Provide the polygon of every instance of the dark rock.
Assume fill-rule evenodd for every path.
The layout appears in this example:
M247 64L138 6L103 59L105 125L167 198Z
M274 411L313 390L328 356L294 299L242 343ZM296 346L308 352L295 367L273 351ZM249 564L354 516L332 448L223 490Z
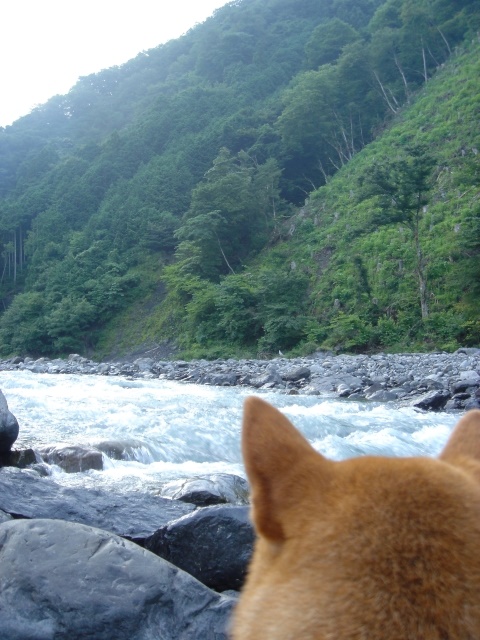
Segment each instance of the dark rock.
M223 474L219 473L187 479L182 479L170 482L162 487L161 494L162 496L194 504L198 506L208 506L216 504L223 504L228 503L240 505L244 505L248 504L249 494L249 487L247 481L240 477L232 474Z
M19 426L17 420L13 414L9 411L7 401L3 393L0 390L0 453L5 453L10 451L19 434Z
M249 517L249 508L234 506L212 506L198 510L160 529L144 543L147 548L186 571L208 586L220 592L230 589L239 590L244 581L248 563L253 549L254 533Z
M12 450L6 453L0 453L0 467L5 466L10 466L20 468L24 468L37 462L37 458L35 453L33 449L21 449L19 450Z
M311 376L311 371L309 367L302 366L288 371L282 375L283 380L287 381L291 381L295 382L304 379L309 379Z
M82 472L90 469L97 470L103 470L103 456L101 451L93 448L87 448L75 445L66 445L60 444L54 446L38 448L39 453L44 461L50 464L55 464L68 473Z
M106 532L83 525L51 520L16 520L0 525L0 592L1 636L7 640L81 640L87 638L98 640L143 640L152 639L173 640L227 640L227 624L235 600L214 593L186 573L138 546Z
M449 392L440 390L436 390L428 393L423 396L419 399L413 401L412 403L414 407L424 410L430 410L435 411L443 409L450 398L451 397Z
M57 484L50 478L43 478L33 471L6 467L0 470L0 509L8 513L25 518L50 518L71 521L98 527L139 542L152 535L159 527L164 526L195 509L192 505L177 501L141 493L130 493L120 494L91 489L64 487Z

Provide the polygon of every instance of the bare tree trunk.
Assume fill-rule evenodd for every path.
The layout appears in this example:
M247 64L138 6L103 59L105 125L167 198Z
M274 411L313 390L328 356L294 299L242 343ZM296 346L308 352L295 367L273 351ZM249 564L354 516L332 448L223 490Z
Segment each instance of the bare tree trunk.
M402 79L404 86L407 104L410 102L410 94L406 77L398 59L396 54L395 53L394 58L395 64L402 78Z
M322 174L324 179L325 184L327 184L329 180L329 177L325 170L323 165L321 161L319 159L318 163L318 167Z
M436 26L437 31L438 31L442 38L445 43L449 53L450 56L452 53L451 49L447 40L443 33L438 26L437 28Z
M428 300L428 294L426 274L426 261L423 252L420 240L419 228L420 216L420 207L416 213L413 229L416 257L416 272L418 280L421 311L421 315L422 319L426 319L429 315Z
M426 62L425 49L423 43L423 37L422 39L422 47L423 67L423 72L425 83L427 83L428 79L427 69Z
M235 275L235 272L228 261L228 260L224 252L219 239L217 235L217 239L221 253L225 261L227 266L233 275Z
M389 109L396 115L397 111L390 101L383 85L380 80L380 79L376 71L373 71L374 76L377 81L381 91L383 97Z

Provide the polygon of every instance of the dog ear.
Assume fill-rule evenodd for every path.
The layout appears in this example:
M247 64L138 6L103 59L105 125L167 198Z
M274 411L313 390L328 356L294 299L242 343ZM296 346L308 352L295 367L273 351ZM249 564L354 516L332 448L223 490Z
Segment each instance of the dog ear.
M287 511L293 506L298 505L301 492L305 490L305 484L314 482L308 472L308 460L313 461L317 467L320 459L329 462L319 455L283 414L268 403L256 397L250 397L245 400L243 421L242 444L244 462L251 488L252 504L252 517L258 533L273 542L281 542L285 537L284 525Z
M480 410L472 410L465 414L457 424L441 454L440 459L450 462L454 462L456 458L470 458L480 462Z

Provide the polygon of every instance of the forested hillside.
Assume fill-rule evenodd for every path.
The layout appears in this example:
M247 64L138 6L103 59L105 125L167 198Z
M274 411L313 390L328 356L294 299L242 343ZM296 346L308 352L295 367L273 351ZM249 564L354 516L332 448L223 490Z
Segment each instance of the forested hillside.
M141 54L128 63L81 79L66 96L57 96L0 132L0 202L1 282L0 353L51 354L78 351L100 355L168 339L188 356L206 356L277 353L279 349L299 353L326 346L343 350L451 348L480 342L480 187L479 183L480 115L480 12L474 0L235 0L177 40Z

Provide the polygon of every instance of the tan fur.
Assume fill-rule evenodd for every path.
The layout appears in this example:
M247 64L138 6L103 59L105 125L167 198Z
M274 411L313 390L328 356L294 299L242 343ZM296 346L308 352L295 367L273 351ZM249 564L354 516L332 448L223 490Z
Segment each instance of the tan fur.
M333 463L317 453L282 414L262 400L253 397L246 400L243 429L243 450L245 463L252 490L252 516L258 536L249 574L233 622L232 640L480 640L480 411L472 411L461 419L439 459L366 457Z

